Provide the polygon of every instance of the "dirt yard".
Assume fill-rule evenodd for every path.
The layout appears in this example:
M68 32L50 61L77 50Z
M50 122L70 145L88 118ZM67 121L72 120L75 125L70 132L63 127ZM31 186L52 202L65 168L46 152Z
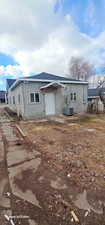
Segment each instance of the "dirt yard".
M87 188L91 189L100 190L105 189L105 117L95 117L91 119L87 120L80 121L73 123L67 122L63 124L55 122L33 123L21 123L21 127L24 132L35 146L37 150L41 152L49 165L49 167L61 173L66 177L70 177L69 180L74 184L75 184L81 188Z
M79 223L83 225L87 224L92 225L100 224L105 225L105 157L105 116L102 115L98 116L93 116L89 118L81 118L76 121L66 120L55 121L43 122L35 123L37 122L20 122L20 126L32 144L35 148L35 150L41 153L42 161L43 162L37 173L37 177L42 188L39 187L39 199L43 199L43 205L46 209L46 212L49 218L53 215L51 224L67 225L76 223L75 218L71 216L70 212L73 210L76 214L79 220ZM49 192L49 182L52 189ZM30 178L30 182L34 178ZM43 188L43 194L41 193Z

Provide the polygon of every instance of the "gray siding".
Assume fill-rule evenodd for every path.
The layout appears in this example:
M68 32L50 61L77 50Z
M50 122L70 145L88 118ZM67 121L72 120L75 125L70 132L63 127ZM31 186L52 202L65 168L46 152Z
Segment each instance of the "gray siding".
M9 106L13 111L17 112L18 117L20 115L24 116L25 111L24 108L24 92L23 83L19 84L21 85L18 85L12 92L9 88L8 93L8 100ZM15 104L13 104L13 95L15 98ZM18 97L20 94L20 104L18 101Z
M40 92L40 87L42 87L42 86L47 84L38 83L28 82L30 83L24 83L24 85L25 89L24 87L25 92L24 90L25 100L25 113L24 117L27 118L34 118L36 116L44 116L45 114L45 103L44 94L43 94L41 90ZM39 93L39 97L40 101L39 103L31 103L30 100L30 93Z
M87 97L88 99L87 93L87 89L88 89L87 85L77 84L67 84L64 90L62 90L62 94L64 95L64 106L66 106L65 101L66 96L67 98L68 107L73 107L74 109L74 111L75 113L84 112L87 110ZM70 97L71 92L72 94L76 93L76 100L72 99L74 100L71 100L71 95Z
M9 103L9 105L13 110L17 112L18 116L20 113L24 118L29 119L36 117L40 117L45 116L45 96L44 92L40 90L40 86L41 87L46 85L46 83L37 82L39 83L33 82L25 82L20 84L12 91L8 90L8 96L10 99L10 96L13 102L13 96L15 96L15 104L10 104L10 100ZM55 92L54 90L55 98L55 106L56 114L62 114L63 110L63 109L66 105L66 103L65 99L67 99L68 107L73 107L75 113L84 112L87 110L87 91L88 85L80 84L63 84L66 86L63 88L58 88ZM30 100L30 93L37 93L38 91L40 98L40 102L38 103L31 103ZM76 93L76 100L72 100L71 102L71 98L70 95L72 93ZM20 94L21 101L19 105L18 101L18 95Z

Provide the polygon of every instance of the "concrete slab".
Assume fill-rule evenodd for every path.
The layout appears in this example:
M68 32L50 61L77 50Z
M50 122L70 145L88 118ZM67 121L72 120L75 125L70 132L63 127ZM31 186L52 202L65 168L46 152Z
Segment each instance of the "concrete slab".
M13 127L10 126L10 124L4 124L6 123L2 124L3 133L6 137L7 141L14 141L18 140L17 136L15 135L13 131Z
M5 178L4 178L0 180L0 206L6 208L10 208L10 199L6 197L5 198L4 192L5 188L8 184L8 180Z
M28 162L23 163L22 165L16 166L14 168L12 167L8 169L9 171L9 178L12 191L13 194L18 197L29 202L38 207L40 207L39 203L35 195L35 194L32 193L31 188L30 186L30 191L25 185L25 189L27 188L26 192L25 190L24 192L19 185L19 183L17 186L16 179L20 180L20 185L22 182L23 181L24 182L22 174L22 172L27 171L27 175L28 174L28 170L32 169L33 172L36 172L41 162L41 159L39 158L35 158L37 159L34 159ZM26 183L28 183L28 175L26 178Z
M27 160L30 160L34 158L34 154L31 152L26 151L28 150L23 149L23 146L18 146L14 145L16 146L12 146L8 148L7 159L8 168L9 167L13 166L13 165L21 163Z
M100 209L94 209L89 203L87 199L87 191L85 190L84 189L83 193L78 194L77 197L77 198L74 202L75 206L79 208L80 209L89 211L93 210L92 211L98 214L103 214L103 209L102 208Z

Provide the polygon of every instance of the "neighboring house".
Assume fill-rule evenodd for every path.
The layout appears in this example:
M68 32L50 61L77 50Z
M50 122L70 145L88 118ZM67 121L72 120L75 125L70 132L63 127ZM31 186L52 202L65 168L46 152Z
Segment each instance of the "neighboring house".
M95 102L96 100L96 103L99 99L99 93L98 88L89 88L88 91L88 102L90 103L94 101Z
M6 85L6 102L8 105L8 91L9 89L16 80L17 79L7 79L6 82L7 80Z
M5 103L5 99L6 91L0 91L0 103Z
M104 111L104 107L102 101L100 99L99 93L99 89L97 88L92 88L88 89L88 111L93 112L103 112ZM105 93L105 88L101 88L102 93Z
M88 83L86 82L81 81L73 79L70 79L65 77L57 76L43 72L37 75L22 78L12 81L14 80L7 80L7 85L8 101L9 107L13 110L17 112L18 116L21 115L24 119L29 119L33 118L37 116L39 117L53 115L58 115L63 113L64 106L65 107L72 107L74 111L74 113L85 112L87 109L87 100L88 96L87 95Z

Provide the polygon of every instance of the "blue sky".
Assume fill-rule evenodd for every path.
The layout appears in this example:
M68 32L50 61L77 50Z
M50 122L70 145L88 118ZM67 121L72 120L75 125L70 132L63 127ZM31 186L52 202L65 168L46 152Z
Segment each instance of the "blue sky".
M16 64L15 60L10 56L2 53L0 55L0 65L2 65L6 66L11 64L12 65L16 65Z
M0 8L2 12L0 15L0 28L1 26L0 40L0 89L5 89L5 82L6 78L15 78L21 76L32 74L44 71L53 73L63 75L67 74L69 60L72 55L76 55L85 56L90 59L97 65L102 62L103 64L105 57L105 0L57 0L55 4L55 0L41 0L37 1L33 0L15 0L11 4L9 0L5 0L2 2L0 2ZM100 74L100 65L97 71Z
M82 32L91 36L95 36L99 34L101 32L105 30L105 1L101 0L65 0L61 0L61 1L57 1L56 6L56 13L57 11L61 7L61 3L62 1L62 6L63 12L65 15L66 13L70 14L74 22L78 27L80 30ZM87 17L89 18L86 18Z

